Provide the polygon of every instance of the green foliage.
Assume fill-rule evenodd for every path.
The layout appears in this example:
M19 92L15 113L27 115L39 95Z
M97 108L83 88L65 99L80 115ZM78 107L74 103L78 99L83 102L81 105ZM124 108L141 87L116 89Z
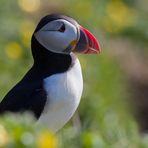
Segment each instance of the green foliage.
M148 138L147 136L143 137L144 138L140 137L135 122L131 120L127 122L129 123L123 124L121 123L115 113L112 112L105 116L100 122L102 121L103 125L100 130L91 129L89 128L78 130L69 126L60 131L55 135L51 134L50 131L41 125L37 124L31 114L27 113L22 115L17 114L6 114L0 118L0 147L3 148L29 148L35 148L33 147L44 148L48 147L53 148L66 148L70 147L73 148L77 147L90 148L99 148L97 147L106 148L114 148L118 147L125 148L129 147L130 148L146 148L148 144L147 138Z
M49 132L48 131L48 135L47 132L44 128L40 126L35 123L35 120L31 114L27 113L22 115L16 114L15 115L8 113L10 114L6 114L0 118L0 148L29 148L27 147L32 148L36 147L41 148L47 147L56 148L57 146L57 140L55 136ZM48 142L47 140L48 138Z

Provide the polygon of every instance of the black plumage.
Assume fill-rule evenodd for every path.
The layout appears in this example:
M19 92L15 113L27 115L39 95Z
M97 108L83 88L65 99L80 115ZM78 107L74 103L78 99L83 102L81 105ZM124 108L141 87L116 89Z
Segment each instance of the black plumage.
M31 111L35 114L36 118L39 118L44 108L46 102L47 96L47 95L44 89L43 82L44 79L52 75L57 73L61 73L66 71L71 67L74 60L73 60L74 55L62 54L55 53L51 52L44 47L35 39L34 34L33 34L31 42L32 56L33 54L34 62L32 68L31 68L20 82L10 90L10 91L4 98L0 104L0 114L1 114L8 111L13 112L18 112ZM34 33L40 29L45 25L51 21L58 19L65 19L70 22L74 24L76 24L76 22L72 19L68 17L60 15L54 14L53 15L49 15L43 18L39 23Z

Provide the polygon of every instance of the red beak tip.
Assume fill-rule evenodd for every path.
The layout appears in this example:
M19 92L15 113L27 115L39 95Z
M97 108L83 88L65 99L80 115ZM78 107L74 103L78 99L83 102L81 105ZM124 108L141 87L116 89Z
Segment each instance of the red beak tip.
M82 27L81 28L81 29L85 34L88 40L88 45L89 49L84 53L88 54L99 54L101 51L100 45L98 41L94 35L86 29Z

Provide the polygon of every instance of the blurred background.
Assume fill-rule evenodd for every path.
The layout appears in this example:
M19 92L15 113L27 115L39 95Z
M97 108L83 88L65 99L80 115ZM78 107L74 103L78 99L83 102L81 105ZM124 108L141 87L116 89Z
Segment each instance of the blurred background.
M148 131L148 62L148 17L148 1L144 0L76 0L16 0L12 1L0 0L0 85L0 99L2 99L5 95L23 76L32 65L32 59L30 45L31 36L37 24L42 17L51 13L62 13L70 16L74 18L83 26L89 29L98 39L102 47L102 51L100 55L78 55L82 66L84 81L84 90L82 99L78 111L70 122L58 133L63 147L82 147L86 148L95 147L113 147L138 148L144 146L146 140L141 139L139 136L139 131L144 132Z

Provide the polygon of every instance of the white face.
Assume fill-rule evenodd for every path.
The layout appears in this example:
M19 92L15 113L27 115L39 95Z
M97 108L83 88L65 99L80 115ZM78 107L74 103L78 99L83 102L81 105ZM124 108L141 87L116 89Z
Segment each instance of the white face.
M38 31L34 34L36 39L37 39L39 43L47 49L53 52L58 53L63 53L65 54L64 50L70 45L73 41L78 40L79 36L78 29L74 25L67 21L63 19L57 19L59 20L52 21L47 24L44 26Z

